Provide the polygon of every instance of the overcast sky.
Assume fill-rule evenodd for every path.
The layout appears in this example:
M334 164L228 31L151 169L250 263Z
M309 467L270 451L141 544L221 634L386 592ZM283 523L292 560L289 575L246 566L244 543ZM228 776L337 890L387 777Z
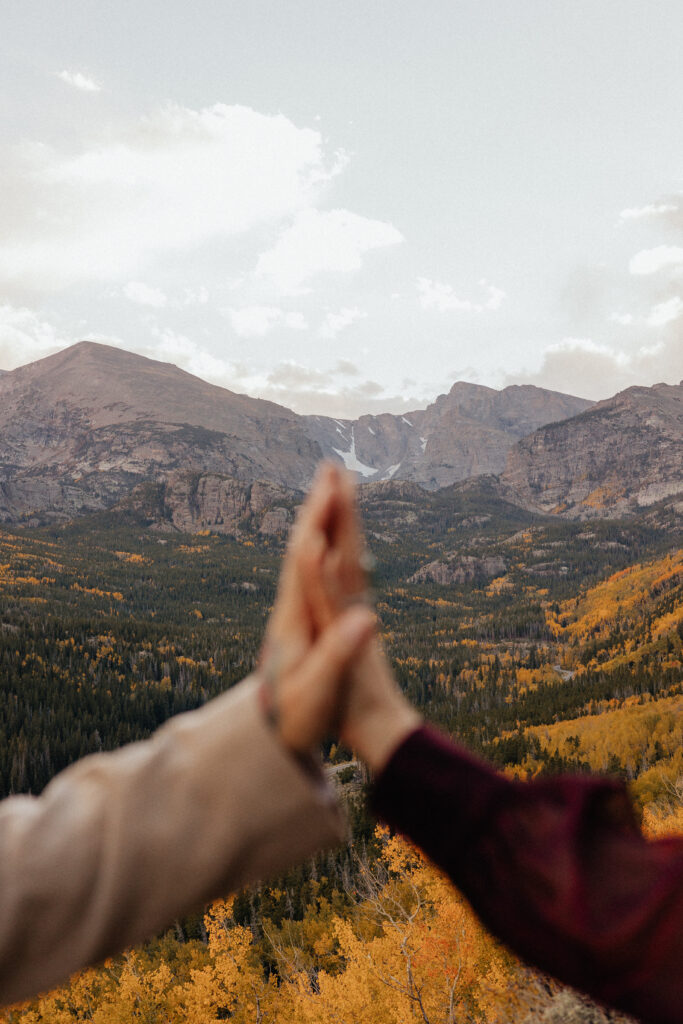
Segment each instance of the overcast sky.
M174 363L215 383L282 402L301 411L346 415L423 406L459 378L495 387L526 381L592 398L607 397L625 386L683 379L683 6L679 0L343 0L12 0L0 7L0 367L10 369L85 338L102 340Z

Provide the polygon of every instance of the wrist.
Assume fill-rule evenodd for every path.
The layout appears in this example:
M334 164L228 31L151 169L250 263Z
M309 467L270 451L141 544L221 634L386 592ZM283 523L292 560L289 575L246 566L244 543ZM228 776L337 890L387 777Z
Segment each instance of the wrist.
M401 694L396 694L391 700L366 708L364 712L352 726L346 730L345 742L354 749L373 772L378 773L382 771L394 753L407 737L422 724L422 717Z

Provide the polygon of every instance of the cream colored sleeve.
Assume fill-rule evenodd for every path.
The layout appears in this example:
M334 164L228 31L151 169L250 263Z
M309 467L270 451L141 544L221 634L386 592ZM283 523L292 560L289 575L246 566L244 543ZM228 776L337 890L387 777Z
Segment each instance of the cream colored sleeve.
M13 796L0 803L0 1002L9 1003L53 986L77 969L149 937L192 908L247 883L277 872L323 847L339 843L345 836L345 820L324 777L308 773L283 749L258 708L256 680L252 677L202 708L173 718L150 739L113 752L89 756L58 775L39 797Z

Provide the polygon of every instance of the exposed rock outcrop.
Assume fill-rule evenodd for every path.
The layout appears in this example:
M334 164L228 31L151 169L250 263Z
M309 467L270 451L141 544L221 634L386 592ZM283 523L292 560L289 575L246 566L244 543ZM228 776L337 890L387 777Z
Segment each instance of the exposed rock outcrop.
M257 481L251 484L218 474L201 474L177 470L159 483L138 485L117 507L122 511L132 512L157 529L193 533L205 530L236 537L255 531L267 536L285 536L294 518L294 510L304 497L301 492L264 481Z
M261 521L259 528L259 533L270 536L274 535L279 536L286 534L292 521L292 517L291 513L288 509L281 506L276 506L265 513Z
M571 419L544 427L519 441L510 451L501 482L509 498L527 509L553 513L572 518L626 514L683 491L683 385L658 384L651 388L633 387Z
M397 415L387 414L362 416L356 421L330 420L324 417L309 417L309 431L326 453L345 455L348 464L361 465L360 473L365 480L410 480L428 489L437 489L479 474L498 474L504 468L507 452L517 440L542 425L576 415L593 405L590 401L530 386L511 386L500 391L466 382L456 382L447 395L441 395L425 409Z
M302 418L285 408L211 385L172 366L99 344L86 342L3 375L0 381L0 521L43 521L68 519L81 512L112 507L142 481L163 482L177 471L228 476L250 484L259 479L292 488L307 486L322 455L319 445L307 435ZM228 492L200 496L209 517L231 516ZM218 502L212 516L211 501Z
M391 507L396 524L415 523L424 488L463 487L486 479L502 500L532 511L578 517L620 515L683 494L683 440L682 385L632 388L591 408L588 401L533 387L510 387L501 391L460 382L425 409L402 415L363 416L355 422L320 416L302 417L283 407L213 386L172 366L101 344L83 342L53 356L0 375L0 522L39 523L68 520L81 513L113 508L144 483L163 487L166 512L158 520L179 529L214 529L233 534L244 520L267 535L284 533L291 519L291 490L305 491L323 455L347 463L374 491L362 489L361 502ZM467 529L477 521L478 508L474 504L459 525ZM270 492L273 487L283 488L285 498Z
M455 557L451 560L445 561L434 561L422 567L408 579L408 583L417 583L432 582L442 585L464 584L477 580L487 580L506 573L506 562L502 557L493 555L480 558L469 556Z
M80 512L110 508L143 481L162 482L177 488L176 472L204 475L206 493L192 495L214 526L231 531L243 510L233 507L229 486L217 483L221 476L248 483L260 480L290 488L306 488L322 456L342 461L366 480L410 480L433 489L473 474L500 470L509 446L528 429L586 407L584 401L534 388L508 388L501 392L461 383L426 409L405 415L364 416L353 422L321 416L302 417L281 406L213 386L173 366L102 344L83 342L57 354L2 375L0 379L0 521L40 522L69 519ZM198 516L178 492L178 522L189 526ZM264 529L281 532L286 516L270 516Z

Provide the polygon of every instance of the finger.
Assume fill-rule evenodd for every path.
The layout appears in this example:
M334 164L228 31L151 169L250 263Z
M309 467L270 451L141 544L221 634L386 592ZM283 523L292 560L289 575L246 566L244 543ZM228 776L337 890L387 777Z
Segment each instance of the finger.
M315 532L326 534L328 522L332 514L332 507L335 496L334 474L329 463L322 463L318 470L310 491L298 511L296 520L288 541L280 573L278 592L278 598L285 597L298 585L298 563L313 542L312 537Z
M343 587L336 582L332 587L323 575L322 564L329 537L335 531L334 522L337 517L344 514L344 504L353 496L353 488L343 491L341 487L341 472L330 462L320 465L310 492L300 510L287 549L282 567L277 597L268 629L268 640L292 647L294 638L308 643L329 624L335 614L348 606L348 592L360 589L361 580L349 580ZM352 562L350 555L345 564Z
M325 536L319 532L310 532L307 537L307 544L288 553L287 572L283 568L276 602L270 619L271 631L285 638L291 633L304 634L309 642L319 629L317 622L318 606L326 607L327 597L323 590L321 581L322 571L321 565L327 548Z
M349 596L343 580L342 568L344 557L343 552L336 548L332 548L327 551L323 564L322 571L325 591L330 605L336 614L346 609L349 603Z
M321 564L327 544L326 535L338 487L336 470L330 463L320 465L310 492L299 511L296 523L289 540L281 569L275 603L267 626L265 640L261 654L261 663L270 662L276 650L278 662L285 667L298 661L312 641L330 620L334 612L322 585Z
M368 609L355 608L342 614L327 628L295 671L280 679L278 690L279 728L282 739L290 749L303 753L313 748L328 733L336 718L345 679L351 664L361 654L374 632L375 617Z
M298 613L304 606L311 617L315 635L327 625L337 610L332 605L323 585L321 566L323 552L336 512L339 494L339 474L334 464L328 462L320 464L310 493L300 511L287 551L282 569L279 593L280 603L298 607Z
M362 558L364 550L364 542L356 502L356 488L350 473L339 473L335 493L333 531L330 537L330 545L338 555L335 567L338 574L337 586L348 604L348 598L363 592L367 585L366 575L362 566Z
M325 584L323 568L328 552L327 539L321 531L311 535L308 545L300 551L296 559L296 570L299 599L311 626L311 638L316 637L331 621L337 610L332 601L330 593Z
M318 680L318 686L340 682L351 662L373 634L376 626L376 617L370 609L360 606L356 606L339 615L313 646L301 669L302 679L309 684Z
M308 494L298 513L293 533L293 543L296 544L302 541L308 531L317 530L326 533L329 528L329 523L334 514L334 504L338 487L336 466L328 461L320 463Z

